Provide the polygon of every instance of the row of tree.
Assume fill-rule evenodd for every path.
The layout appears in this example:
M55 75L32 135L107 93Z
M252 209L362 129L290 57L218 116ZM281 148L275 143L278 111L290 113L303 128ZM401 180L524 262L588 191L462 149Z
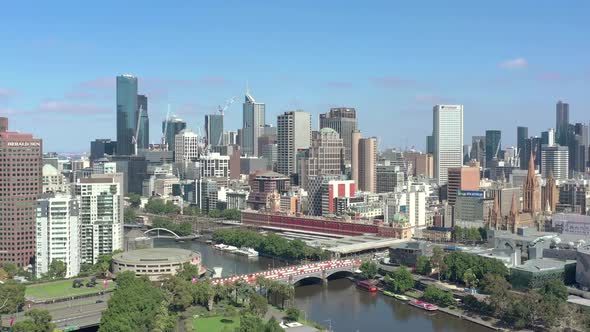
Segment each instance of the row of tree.
M458 226L454 226L452 232L452 237L454 241L459 242L468 242L472 243L485 241L487 238L487 231L484 227L476 228L469 228L471 227L463 228Z
M171 201L166 201L160 198L151 197L144 206L144 210L149 213L161 215L177 214L181 213L181 209ZM222 210L214 209L207 214L210 218L221 218L229 220L240 220L241 215L239 209L226 209ZM203 215L202 211L196 206L189 206L184 208L182 212L184 215L201 216ZM139 206L136 196L130 196L129 199L131 207L136 208ZM132 216L131 212L128 219ZM132 210L131 208L126 210Z
M319 260L328 257L323 250L306 245L302 240L293 240L291 241L272 233L265 235L252 231L240 229L223 229L216 230L213 234L213 240L216 242L227 244L239 247L248 247L253 248L261 253L272 256L296 260L306 259Z
M180 236L186 236L192 234L193 232L191 223L187 221L179 222L175 222L171 219L166 218L162 217L155 217L152 222L152 228L165 228L170 230L174 232Z
M584 315L570 314L583 309L567 304L568 291L562 281L555 279L547 281L541 288L522 293L511 291L511 285L501 276L487 273L481 281L482 290L489 295L487 301L478 301L474 296L467 296L464 300L464 305L470 309L481 313L493 316L514 327L536 329L542 327L548 329L555 327L564 328L586 324L585 328L590 328L590 318L583 322L579 321Z

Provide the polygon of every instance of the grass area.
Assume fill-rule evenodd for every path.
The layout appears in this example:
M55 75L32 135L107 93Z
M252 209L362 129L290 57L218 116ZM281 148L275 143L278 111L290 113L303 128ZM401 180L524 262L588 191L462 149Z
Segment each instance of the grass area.
M415 298L420 299L422 295L422 293L417 291L411 290L405 292L405 295Z
M214 316L216 317L196 318L193 321L193 327L196 332L221 331L226 331L224 330L232 331L239 326L240 320L240 316L230 317Z
M94 287L89 287L83 286L79 288L72 288L73 280L64 280L55 282L29 285L26 288L25 294L26 298L37 299L37 300L44 299L56 299L65 298L77 295L93 294L104 290L103 284L103 280L97 280L97 285ZM107 290L115 289L115 283L109 280Z

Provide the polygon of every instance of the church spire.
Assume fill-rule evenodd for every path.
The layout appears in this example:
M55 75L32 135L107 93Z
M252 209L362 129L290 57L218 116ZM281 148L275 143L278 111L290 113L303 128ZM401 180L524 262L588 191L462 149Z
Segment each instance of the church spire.
M518 214L519 209L518 202L517 194L518 193L514 192L512 198L512 202L510 214L514 216Z

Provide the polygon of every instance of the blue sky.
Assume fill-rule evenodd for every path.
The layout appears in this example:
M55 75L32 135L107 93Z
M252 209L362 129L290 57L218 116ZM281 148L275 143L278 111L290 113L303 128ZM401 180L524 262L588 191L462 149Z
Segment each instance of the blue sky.
M356 107L363 136L379 136L381 147L415 146L422 149L432 128L432 106L437 103L460 103L465 105L465 142L489 129L503 130L503 144L514 145L517 125L528 125L530 135L555 126L554 103L559 99L570 102L570 121L586 122L590 121L590 1L388 1L166 1L98 1L82 5L75 1L39 2L21 1L1 4L0 16L0 116L9 116L12 129L31 132L44 139L46 151L77 152L89 150L89 142L95 138L115 138L115 75L129 73L139 76L140 90L148 95L152 142L158 142L167 103L195 129L203 124L203 116L233 96L240 98L226 113L226 127L234 129L241 125L241 104L247 81L254 97L267 104L267 123L276 124L276 115L288 110L301 109L311 112L316 126L318 114L334 106Z

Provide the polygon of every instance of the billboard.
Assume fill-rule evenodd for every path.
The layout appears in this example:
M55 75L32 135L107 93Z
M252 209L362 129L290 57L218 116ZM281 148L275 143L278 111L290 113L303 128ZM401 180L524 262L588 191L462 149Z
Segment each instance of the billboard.
M468 191L458 190L457 195L459 197L468 197L479 198L483 199L484 197L484 192L482 191Z

